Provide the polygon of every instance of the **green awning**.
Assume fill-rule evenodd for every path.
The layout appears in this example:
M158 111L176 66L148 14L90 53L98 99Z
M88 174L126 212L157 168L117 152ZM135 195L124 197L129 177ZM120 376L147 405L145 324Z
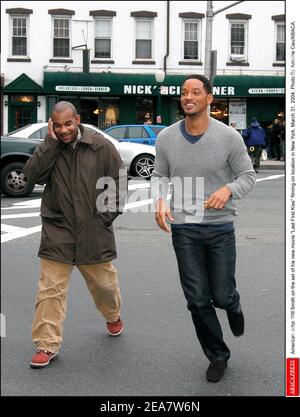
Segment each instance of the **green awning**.
M227 89L227 96L233 95L236 97L266 96L284 96L285 92L285 77L277 76L256 76L244 75L242 76L216 76L213 83L216 91L213 93L216 95L220 95L222 87Z
M54 72L44 72L44 91L46 94L65 95L100 95L104 96L136 95L158 95L158 85L155 79L155 74L131 74L109 73L76 73ZM275 76L223 76L219 75L214 78L214 93L215 97L239 97L284 96L285 92L285 77ZM180 96L180 88L186 76L184 75L166 75L164 82L162 84L161 94L171 96Z
M124 74L102 73L58 73L44 72L44 91L48 94L80 95L84 94L97 95L122 95L126 94L149 95L156 95L158 90L154 74Z
M4 90L4 94L39 94L43 92L43 88L37 83L24 73L23 73L10 83L4 87L3 92Z

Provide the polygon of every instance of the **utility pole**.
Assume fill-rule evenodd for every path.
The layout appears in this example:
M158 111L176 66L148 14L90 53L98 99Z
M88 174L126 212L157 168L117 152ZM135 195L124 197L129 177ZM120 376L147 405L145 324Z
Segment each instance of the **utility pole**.
M89 50L87 46L87 44L82 44L84 45L79 45L71 48L74 49L81 49L84 55L82 55L83 59L83 72L85 73L89 73L90 71L90 55ZM81 47L85 47L85 49L82 49L81 48Z
M213 8L213 1L207 1L206 22L206 28L205 49L205 53L204 72L204 76L209 79L211 80L212 79L211 68L211 62L212 40L213 18L214 17Z
M207 1L206 22L206 28L205 51L204 74L205 78L206 77L212 82L216 69L213 72L213 67L216 68L216 65L212 66L212 52L214 52L214 60L216 63L216 51L212 51L212 40L213 20L214 16L219 13L236 5L244 1L237 1L232 4L222 8L214 12L213 9L213 1Z

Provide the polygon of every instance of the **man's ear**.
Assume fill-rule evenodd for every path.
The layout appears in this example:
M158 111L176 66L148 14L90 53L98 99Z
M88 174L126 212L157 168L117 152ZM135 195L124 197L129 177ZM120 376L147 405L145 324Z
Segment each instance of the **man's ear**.
M80 115L76 115L76 120L79 125L80 123Z
M208 94L207 98L207 102L209 106L213 101L213 96L210 92L210 94Z

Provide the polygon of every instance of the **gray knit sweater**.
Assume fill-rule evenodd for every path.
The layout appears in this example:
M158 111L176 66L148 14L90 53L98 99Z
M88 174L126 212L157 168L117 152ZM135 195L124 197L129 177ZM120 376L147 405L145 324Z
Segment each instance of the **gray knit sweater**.
M240 134L232 128L210 117L208 129L195 144L190 142L183 136L180 127L181 121L170 126L161 131L157 138L155 166L151 180L151 192L154 202L161 197L166 199L170 181L172 195L170 204L171 212L175 220L175 224L193 223L206 224L222 224L234 221L237 215L235 200L242 198L254 187L256 180L256 175L249 157L243 140ZM222 210L210 209L203 209L204 201L215 191L225 185L231 188L233 196Z

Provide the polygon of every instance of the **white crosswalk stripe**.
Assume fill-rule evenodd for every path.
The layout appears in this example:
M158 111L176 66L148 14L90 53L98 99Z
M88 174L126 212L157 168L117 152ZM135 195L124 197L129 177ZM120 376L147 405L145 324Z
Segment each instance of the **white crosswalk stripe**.
M9 207L1 207L2 212L6 212L8 210L26 210L30 209L32 210L37 209L38 211L23 212L16 214L5 214L1 215L2 220L7 220L31 218L40 217L40 211L41 199L33 199L16 203ZM3 243L33 234L41 231L41 225L30 227L23 227L5 224L1 224L1 243ZM150 199L142 199L138 201L130 202L125 205L124 211L134 210L140 207L152 205L153 201L150 197ZM141 183L137 182L132 182L128 187L129 191L136 190L150 189L150 182L145 182ZM285 174L279 174L257 179L257 182L275 180L285 176ZM170 193L166 199L170 199Z
M8 233L1 235L1 243L4 243L9 241L15 239L30 235L34 233L42 231L41 230L41 225L39 225L34 227L28 228L20 228L20 230L18 230Z

